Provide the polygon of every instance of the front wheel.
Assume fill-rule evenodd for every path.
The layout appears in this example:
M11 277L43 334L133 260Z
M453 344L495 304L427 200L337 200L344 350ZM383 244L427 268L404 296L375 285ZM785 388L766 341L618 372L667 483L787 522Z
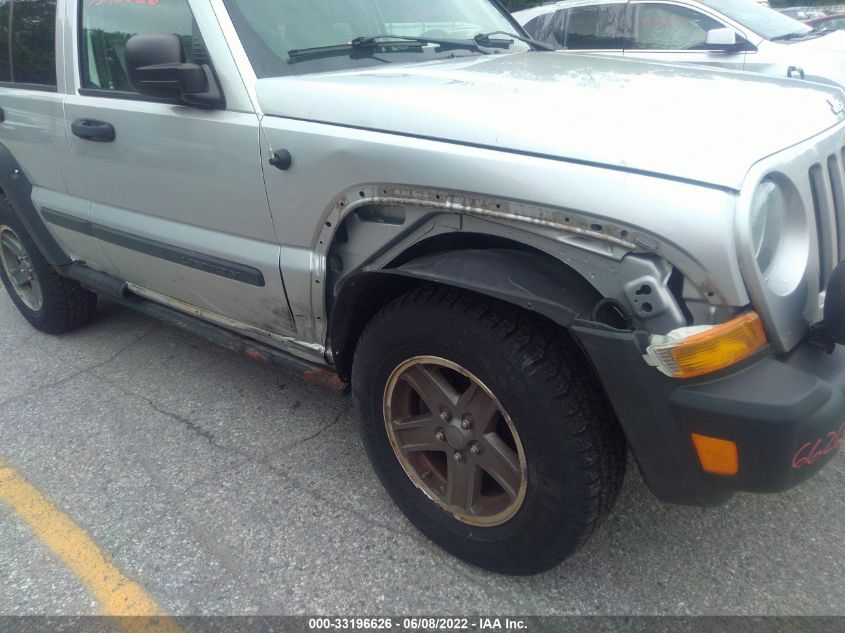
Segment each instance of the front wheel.
M374 318L360 340L353 365L353 397L361 422L363 440L376 472L398 506L418 529L446 550L480 567L509 574L537 573L554 566L577 550L608 512L620 489L625 466L625 441L589 367L565 331L511 306L466 292L440 288L420 288L392 303Z

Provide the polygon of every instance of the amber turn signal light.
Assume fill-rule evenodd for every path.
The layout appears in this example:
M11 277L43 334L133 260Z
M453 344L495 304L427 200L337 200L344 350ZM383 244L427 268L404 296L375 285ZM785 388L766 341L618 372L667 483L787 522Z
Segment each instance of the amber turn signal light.
M715 474L733 476L739 473L739 466L737 445L733 441L696 434L692 434L691 436L697 452L702 469L706 472Z
M655 337L648 349L648 357L664 374L678 378L690 378L712 373L731 366L749 357L767 344L767 338L759 315L755 312L749 312L720 325L683 328L670 332L667 336Z

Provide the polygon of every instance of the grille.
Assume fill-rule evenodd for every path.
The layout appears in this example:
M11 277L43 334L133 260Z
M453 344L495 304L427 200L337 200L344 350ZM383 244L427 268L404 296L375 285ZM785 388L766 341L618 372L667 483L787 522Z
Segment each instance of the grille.
M845 172L842 167L845 163L845 148L840 153L829 155L825 161L814 164L809 170L809 177L813 206L818 229L817 233L820 268L820 288L825 289L834 269L845 253L845 179Z

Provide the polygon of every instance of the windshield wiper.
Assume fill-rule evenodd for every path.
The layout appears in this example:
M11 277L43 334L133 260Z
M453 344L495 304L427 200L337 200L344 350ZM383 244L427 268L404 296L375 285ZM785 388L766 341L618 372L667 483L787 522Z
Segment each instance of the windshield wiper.
M809 36L814 37L825 32L823 31L814 31L812 30L805 33L799 32L794 32L781 35L770 38L770 41L785 41L797 39L804 38Z
M482 46L502 46L506 48L512 44L514 40L493 39L492 35L502 35L528 44L537 50L548 51L556 51L554 47L529 37L506 31L491 31L493 32L479 33L473 38L475 42Z
M349 42L341 44L292 50L288 50L289 63L334 56L340 56L362 54L371 56L374 49L401 47L405 49L421 50L426 44L434 44L445 50L451 50L460 49L474 51L486 54L481 45L474 40L460 40L436 38L401 36L385 34L379 35L355 38Z

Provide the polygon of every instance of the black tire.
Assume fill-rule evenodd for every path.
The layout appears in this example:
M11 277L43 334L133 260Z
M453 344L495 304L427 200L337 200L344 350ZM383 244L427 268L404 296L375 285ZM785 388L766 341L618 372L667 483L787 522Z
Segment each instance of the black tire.
M399 508L418 529L445 550L477 566L500 573L519 575L538 573L554 567L578 550L609 512L621 487L626 461L626 442L593 372L567 332L534 315L483 296L442 287L418 288L383 309L370 323L361 337L354 359L352 385L354 402L361 424L363 442L379 478ZM394 451L386 428L384 406L385 390L395 369L413 357L434 356L452 361L482 380L508 413L521 440L527 466L527 489L519 511L503 524L490 527L470 526L431 500L407 474Z
M97 295L83 288L79 283L61 276L50 266L9 204L7 200L0 198L0 227L8 227L20 241L29 257L33 274L40 286L42 300L39 309L35 310L26 304L10 280L2 263L0 261L0 278L13 302L27 321L38 330L53 335L62 334L85 325L91 321L97 310Z

